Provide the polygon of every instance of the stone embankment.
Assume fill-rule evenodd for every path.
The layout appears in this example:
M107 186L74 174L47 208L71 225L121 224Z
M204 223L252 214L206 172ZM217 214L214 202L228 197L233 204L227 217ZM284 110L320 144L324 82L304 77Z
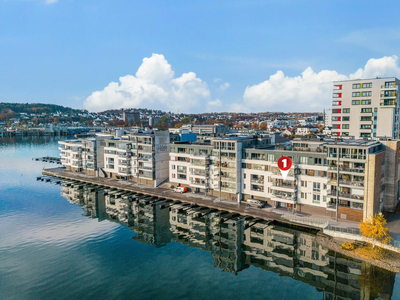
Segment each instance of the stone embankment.
M358 255L356 251L352 250L351 251L343 249L341 245L344 241L343 239L337 238L332 237L322 233L318 233L316 238L316 242L322 246L352 258L364 261L376 266L393 272L400 273L400 254L386 250L382 249L385 255L379 258L375 258L363 256Z

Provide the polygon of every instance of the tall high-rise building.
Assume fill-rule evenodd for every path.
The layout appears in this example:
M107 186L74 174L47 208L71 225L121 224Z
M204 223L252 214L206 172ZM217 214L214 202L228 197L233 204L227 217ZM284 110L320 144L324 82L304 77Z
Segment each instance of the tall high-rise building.
M381 138L383 137L396 139L399 138L399 105L398 86L400 83L399 79L392 77L386 78L362 79L333 82L332 122L332 136L363 138Z

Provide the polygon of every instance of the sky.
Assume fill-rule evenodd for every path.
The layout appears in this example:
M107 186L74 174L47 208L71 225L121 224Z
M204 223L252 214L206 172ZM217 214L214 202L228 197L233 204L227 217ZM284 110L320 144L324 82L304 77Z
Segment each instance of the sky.
M378 1L306 0L213 0L138 1L134 0L0 0L0 102L49 103L97 111L124 108L146 108L185 113L218 112L224 111L241 112L281 111L286 112L317 112L330 107L332 100L332 81L337 80L391 76L400 77L399 55L400 35L399 2L389 0L382 3Z

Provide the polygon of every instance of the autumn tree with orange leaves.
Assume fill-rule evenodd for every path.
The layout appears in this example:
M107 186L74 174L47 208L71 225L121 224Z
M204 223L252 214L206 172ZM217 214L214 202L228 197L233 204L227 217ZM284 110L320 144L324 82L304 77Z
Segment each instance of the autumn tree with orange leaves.
M389 234L389 230L386 225L387 225L387 221L381 213L377 213L373 218L372 216L361 222L359 226L362 235L372 239L373 248L375 245L378 240L379 241L385 244L389 242L391 238Z

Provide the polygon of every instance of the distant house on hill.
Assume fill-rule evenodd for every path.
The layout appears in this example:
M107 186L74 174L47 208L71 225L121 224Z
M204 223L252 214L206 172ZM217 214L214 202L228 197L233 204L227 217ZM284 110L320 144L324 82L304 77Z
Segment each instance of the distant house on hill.
M299 126L296 131L296 135L300 135L303 136L307 135L311 133L315 133L318 132L318 128L310 126Z

